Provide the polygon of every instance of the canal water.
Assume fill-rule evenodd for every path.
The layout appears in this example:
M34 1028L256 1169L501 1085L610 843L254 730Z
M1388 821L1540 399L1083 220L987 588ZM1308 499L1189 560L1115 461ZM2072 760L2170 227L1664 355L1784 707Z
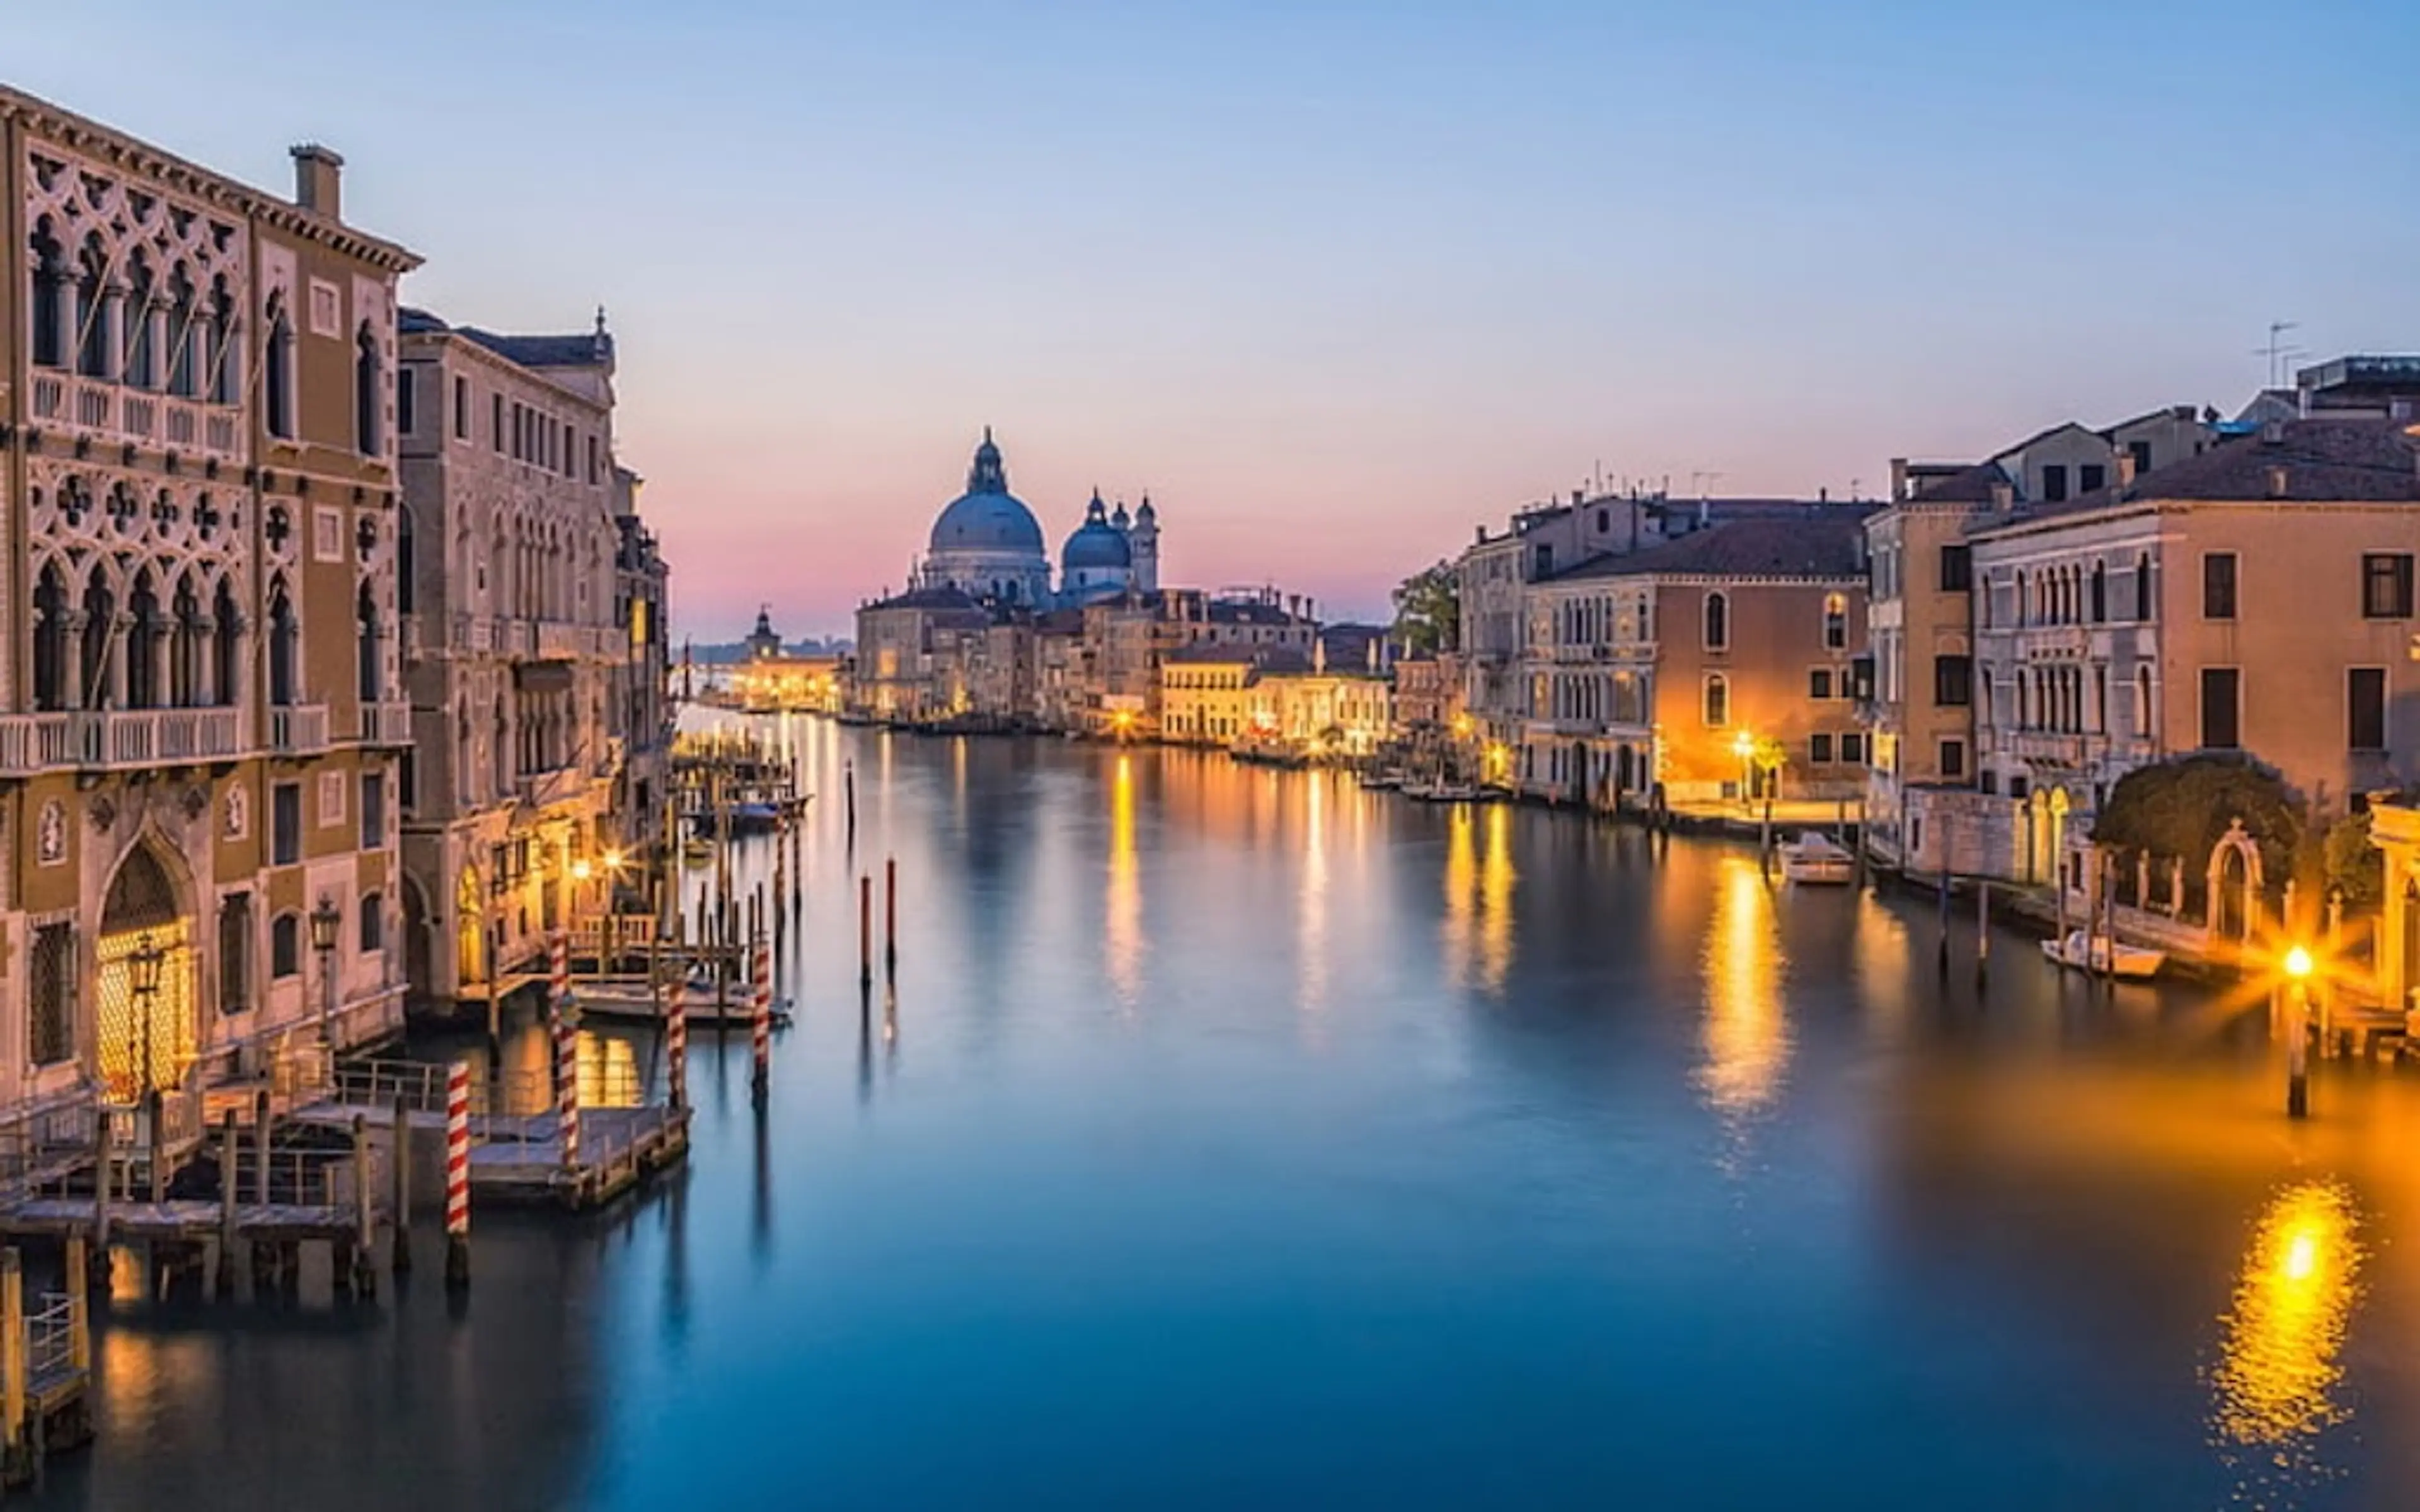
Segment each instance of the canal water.
M745 1034L695 1036L690 1167L599 1220L481 1217L468 1304L448 1305L427 1231L419 1274L372 1305L153 1304L121 1291L99 1346L100 1443L55 1472L42 1504L99 1508L581 1509L1330 1507L2398 1508L2420 1504L2420 1078L2326 1062L2307 1125L2282 1118L2282 1075L2257 994L2061 982L2023 937L1996 937L1987 997L1975 991L1970 919L1942 985L1929 905L1769 883L1748 847L1644 836L1540 810L1422 808L1332 776L1246 768L1211 755L1047 742L927 740L802 720L788 728L813 789L802 925L789 939L799 1022L779 1041L768 1117L751 1114ZM896 984L858 990L854 878L897 856L903 911ZM624 1038L589 1050L661 1075L653 1041ZM854 853L841 798L847 764L859 786Z

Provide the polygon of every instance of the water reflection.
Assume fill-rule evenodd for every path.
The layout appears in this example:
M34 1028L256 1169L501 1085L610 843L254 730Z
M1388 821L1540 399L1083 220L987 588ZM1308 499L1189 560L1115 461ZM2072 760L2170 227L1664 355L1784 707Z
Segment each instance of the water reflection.
M1704 1060L1697 1081L1709 1106L1735 1125L1767 1109L1782 1088L1793 1042L1782 995L1785 961L1774 915L1774 899L1767 878L1754 863L1734 851L1719 857L1715 887L1715 906L1702 955L1705 1013L1702 1033Z
M1305 784L1305 840L1297 907L1297 959L1296 1005L1306 1014L1316 1014L1326 1006L1327 986L1327 903L1328 887L1327 820L1328 783L1323 774Z
M1119 1007L1129 1014L1136 1010L1140 995L1141 943L1140 897L1136 849L1135 783L1132 755L1122 751L1116 758L1110 784L1110 831L1104 941L1106 967Z
M2341 1356L2364 1257L2356 1236L2358 1219L2349 1192L2336 1181L2316 1180L2291 1184L2273 1196L2257 1220L2225 1323L2217 1365L2211 1374L2214 1429L2223 1447L2265 1451L2248 1462L2258 1474L2283 1471L2290 1480L2317 1470L2314 1442L2324 1430L2349 1418L2350 1410L2338 1392L2344 1374Z
M1453 805L1449 810L1447 853L1443 872L1445 908L1441 930L1446 979L1496 995L1502 994L1512 964L1514 921L1512 906L1516 875L1511 854L1512 811L1505 806Z

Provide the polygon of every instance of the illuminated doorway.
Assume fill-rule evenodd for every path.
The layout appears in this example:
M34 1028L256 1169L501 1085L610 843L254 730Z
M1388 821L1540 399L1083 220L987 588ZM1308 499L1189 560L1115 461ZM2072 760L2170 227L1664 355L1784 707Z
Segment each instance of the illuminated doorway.
M195 1057L195 967L189 919L181 913L168 872L149 846L138 845L121 865L106 894L96 954L96 1057L104 1098L117 1104L132 1104L147 1091L170 1091L181 1085Z

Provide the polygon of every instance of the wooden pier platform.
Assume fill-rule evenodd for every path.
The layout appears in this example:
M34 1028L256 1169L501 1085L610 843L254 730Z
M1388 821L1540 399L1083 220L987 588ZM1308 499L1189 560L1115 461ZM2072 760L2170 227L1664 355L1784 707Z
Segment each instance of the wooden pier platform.
M634 1187L647 1177L687 1157L690 1111L656 1103L637 1106L582 1108L580 1118L580 1151L577 1163L565 1163L557 1117L552 1111L534 1114L473 1114L469 1175L473 1199L564 1206L577 1210L605 1205ZM288 1121L304 1129L349 1131L356 1115L373 1115L373 1108L329 1100L294 1110ZM442 1111L407 1107L405 1118L412 1137L442 1138L446 1117ZM392 1103L371 1129L374 1136L391 1137Z

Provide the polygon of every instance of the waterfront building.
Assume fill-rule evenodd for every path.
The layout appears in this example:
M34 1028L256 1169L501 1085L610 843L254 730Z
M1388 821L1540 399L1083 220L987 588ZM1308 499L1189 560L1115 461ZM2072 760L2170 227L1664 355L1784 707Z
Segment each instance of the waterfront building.
M611 681L624 741L613 802L626 842L656 856L659 863L669 857L663 799L668 791L674 720L668 625L670 570L642 516L639 501L644 481L632 471L617 466L613 473L613 505L617 535L615 564L615 621L627 627L626 649Z
M1924 873L1968 869L1986 845L1981 833L2000 818L1996 805L1981 804L1976 723L1971 551L1966 527L1994 510L2055 505L2199 454L2218 440L2213 426L2189 405L2160 409L2097 431L2073 423L2055 425L1972 465L1892 461L1891 501L1866 521L1871 669L1859 674L1869 740L1864 835L1870 851L1884 863Z
M1588 561L1534 583L1524 638L1531 648L1518 746L1493 753L1486 775L1535 794L1609 809L1651 800L1657 789L1673 805L1736 800L1760 794L1835 800L1854 797L1863 786L1864 741L1850 701L1850 666L1865 650L1865 576L1859 553L1865 506L1811 503L1794 509L1748 512L1665 542Z
M2120 775L2144 764L2191 750L2242 750L2277 768L2320 820L2341 814L2365 792L2408 785L2420 774L2420 673L2415 673L2414 543L2420 510L2420 447L2407 420L2322 419L2267 422L2257 435L2222 443L2137 477L2124 455L2109 486L2058 503L1990 507L1966 525L1975 580L1978 791L1997 822L1982 826L1974 868L2039 882L2055 876L2071 818L2094 812Z
M129 1104L157 1094L179 1109L170 1137L197 1134L200 1088L263 1069L280 1041L359 1043L400 1024L396 764L409 741L398 677L396 407L396 283L418 259L343 220L339 155L315 145L295 147L292 198L267 193L40 100L0 87L0 177L14 226L0 265L0 495L10 521L0 576L0 1025L18 1052L0 1057L0 1105L15 1113L80 1100Z
M627 509L636 506L613 463L613 347L600 315L596 330L568 335L505 336L409 310L403 314L402 463L412 563L404 607L412 652L407 668L416 748L404 795L405 895L414 1000L442 1010L484 993L491 979L539 966L551 934L605 907L616 866L644 838L629 817L661 802L660 779L623 792L621 760L631 740L660 740L662 725L632 725L650 711L630 697L631 625L624 600Z
M949 717L971 705L968 676L960 659L960 644L967 635L981 635L993 623L990 611L961 589L947 584L924 586L861 606L856 616L857 634L847 704L861 716L888 722L923 723Z
M1285 665L1265 665L1252 683L1251 737L1314 758L1335 755L1360 757L1371 755L1393 737L1393 712L1390 685L1385 675L1368 664L1338 666L1327 661L1325 640L1316 643L1311 665L1303 668L1290 656Z
M1268 647L1206 641L1175 649L1165 657L1161 670L1161 735L1171 743L1230 748L1252 733L1256 702L1253 685L1264 669L1272 664L1301 665L1298 653Z

